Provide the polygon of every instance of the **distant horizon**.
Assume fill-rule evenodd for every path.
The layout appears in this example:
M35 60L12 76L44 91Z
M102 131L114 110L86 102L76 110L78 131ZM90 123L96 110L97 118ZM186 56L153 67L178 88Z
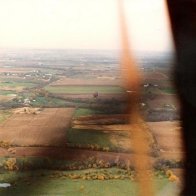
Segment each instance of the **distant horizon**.
M73 51L114 51L119 52L122 50L120 49L109 49L111 48L105 49L88 48L43 48L45 47L41 48L37 47L38 48L34 47L0 47L0 53L3 50L11 50L15 51L19 50L17 51L24 50L56 50ZM137 53L142 52L146 52L163 53L175 53L175 51L171 49L169 51L169 49L167 50L130 50L135 53L135 52Z

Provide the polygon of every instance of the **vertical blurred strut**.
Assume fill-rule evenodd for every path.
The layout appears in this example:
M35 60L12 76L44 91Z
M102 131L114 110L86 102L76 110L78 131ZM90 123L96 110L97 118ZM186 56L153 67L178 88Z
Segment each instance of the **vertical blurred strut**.
M149 152L150 152L148 140L148 134L145 127L144 123L141 118L139 110L140 90L141 82L141 78L139 69L134 59L129 46L128 32L126 24L125 16L123 6L123 0L118 0L119 15L120 23L122 49L121 60L121 69L124 88L129 91L128 96L129 103L128 109L128 113L131 133L132 139L132 145L135 153L134 157L134 161L135 167L137 174L137 178L139 186L139 196L150 196L154 195L153 192L153 186L152 181L149 175L149 172L151 168L150 161Z
M125 19L125 15L123 9L123 0L118 0L119 10L119 14L121 33L121 38L122 46L121 51L122 49L121 58L121 71L123 82L124 88L128 91L130 92L128 96L129 96L129 100L131 103L128 113L129 112L133 119L138 111L138 108L137 110L140 94L140 88L141 78L139 70L133 57L130 50L129 43L128 32Z

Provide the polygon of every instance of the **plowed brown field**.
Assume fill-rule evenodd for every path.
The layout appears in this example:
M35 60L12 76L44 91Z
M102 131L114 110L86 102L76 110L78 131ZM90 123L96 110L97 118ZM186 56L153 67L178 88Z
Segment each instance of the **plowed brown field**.
M183 142L182 137L181 130L181 126L179 122L177 121L165 121L161 122L154 122L148 123L149 127L151 130L158 144L160 151L160 157L166 159L178 160L182 160L184 156Z
M45 109L38 114L13 114L10 118L0 125L0 135L1 141L7 141L9 144L19 146L64 146L66 141L66 129L70 126L71 119L75 109L71 108L55 108L51 109Z
M73 86L77 86L77 85L81 86L81 85L83 86L88 85L86 86L93 85L102 85L100 86L117 85L117 86L122 82L118 79L112 78L111 77L105 78L86 79L81 79L73 78L75 79L64 77L61 78L61 79L54 82L49 85L52 86L69 86L69 85Z

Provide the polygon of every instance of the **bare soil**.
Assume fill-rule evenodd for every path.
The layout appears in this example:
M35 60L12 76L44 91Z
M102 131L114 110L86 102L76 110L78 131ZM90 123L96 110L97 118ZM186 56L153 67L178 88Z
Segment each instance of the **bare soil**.
M182 139L181 128L180 122L176 121L166 121L162 122L149 122L148 124L154 136L155 137L160 150L160 157L165 159L174 160L182 160L184 156L183 141Z
M73 86L77 86L77 85L81 86L98 85L108 86L109 85L118 85L122 82L118 79L116 79L112 77L103 78L87 79L82 79L72 78L62 77L61 79L54 82L49 85L52 86L69 86L69 85Z
M19 146L64 146L66 142L66 130L70 125L71 119L75 109L71 108L65 108L67 109L59 108L54 109L45 109L38 114L28 113L30 114L22 113L15 113L8 119L0 125L0 135L1 141L7 141L10 145Z
M11 100L16 96L10 95L0 95L0 102L6 102Z
M31 68L0 68L0 73L2 73L6 72L7 74L7 72L12 73L25 73L29 71L33 71L32 70Z

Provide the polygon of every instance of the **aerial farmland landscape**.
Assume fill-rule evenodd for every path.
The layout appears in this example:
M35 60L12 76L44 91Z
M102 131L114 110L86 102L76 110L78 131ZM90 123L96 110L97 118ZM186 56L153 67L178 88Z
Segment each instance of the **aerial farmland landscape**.
M183 78L177 70L179 57L182 52L176 51L179 39L174 34L174 26L170 16L170 1L158 0L106 0L57 0L22 0L18 1L8 0L0 0L0 159L0 195L5 196L153 196L178 196L185 190L187 183L186 175L188 170L194 183L194 173L189 167L188 157L191 153L185 148L190 144L185 140L185 125L190 126L182 118L193 112L185 112L182 99L178 98L181 94L193 95L191 78ZM186 23L185 31L192 27L192 23ZM187 48L187 44L180 43L180 49ZM181 92L180 87L190 86ZM179 77L184 84L178 84ZM177 25L180 29L184 25ZM190 140L194 143L194 137Z
M132 146L132 132L135 128L128 125L126 113L128 101L127 92L123 87L119 64L118 52L109 50L29 50L1 50L0 55L0 167L1 173L0 182L9 183L10 187L6 189L0 189L0 194L12 195L41 195L135 195L137 191L135 179L136 174L133 165L134 150ZM184 154L181 142L181 129L179 119L179 105L172 79L172 69L173 63L172 54L168 53L137 53L137 59L143 79L141 88L142 92L140 103L140 111L143 118L142 126L144 126L148 134L148 139L150 147L150 159L154 169L149 175L155 182L155 188L158 193L166 188L170 190L169 194L174 195L179 191L177 187L181 181Z

